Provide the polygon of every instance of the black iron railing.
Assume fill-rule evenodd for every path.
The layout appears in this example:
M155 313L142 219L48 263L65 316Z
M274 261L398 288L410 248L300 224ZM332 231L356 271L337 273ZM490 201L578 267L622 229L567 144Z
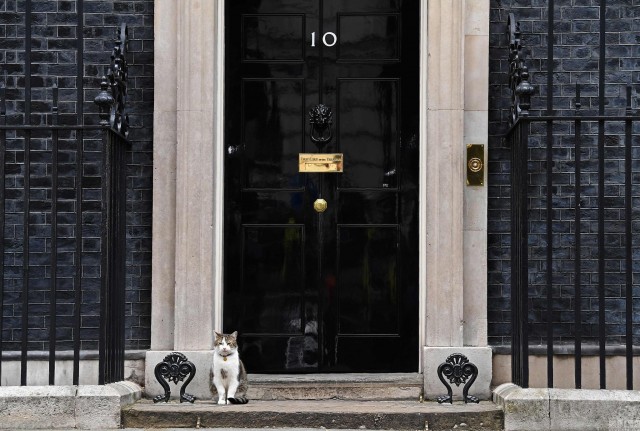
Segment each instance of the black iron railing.
M104 173L102 186L104 206L103 211L102 265L105 269L102 275L100 303L101 322L100 345L99 353L100 357L99 382L112 382L124 380L125 304L125 296L126 214L126 161L125 157L128 143L125 137L108 128L103 135Z
M613 349L626 357L626 388L633 389L634 324L633 291L634 238L633 201L640 189L635 176L640 119L632 107L632 87L627 85L625 106L619 114L605 115L604 72L604 13L601 13L600 72L597 113L583 113L580 84L575 87L574 112L560 115L553 111L553 96L547 96L547 111L530 115L531 98L535 91L531 84L521 43L519 26L513 15L509 15L508 32L510 48L510 82L512 97L510 128L506 137L511 146L511 235L512 380L517 384L528 388L530 347L545 346L547 361L547 387L554 386L554 354L560 346L564 351L574 350L575 388L582 388L583 351L599 355L600 388L607 388L606 359ZM553 83L553 35L549 34L549 47L547 92L551 91ZM610 291L618 292L612 305L625 305L616 309L608 308ZM553 29L553 13L550 13L549 29Z
M125 253L126 187L125 179L128 124L125 108L127 69L126 60L127 30L124 24L118 30L109 73L103 80L100 93L95 101L100 109L100 124L86 125L82 111L83 81L82 55L79 50L77 124L60 124L58 88L52 87L51 111L44 124L31 125L31 95L28 60L25 69L24 123L18 125L15 119L22 116L13 111L8 125L7 90L2 82L0 88L0 268L0 363L20 357L20 385L27 385L29 364L32 359L47 359L49 364L49 384L56 384L56 360L73 358L73 385L80 382L80 359L90 351L98 350L99 368L98 383L103 384L123 380L124 368Z

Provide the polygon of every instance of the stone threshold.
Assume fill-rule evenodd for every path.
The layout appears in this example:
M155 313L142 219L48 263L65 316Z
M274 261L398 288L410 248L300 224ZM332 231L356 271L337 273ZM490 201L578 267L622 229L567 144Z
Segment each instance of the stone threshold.
M219 405L211 401L197 401L193 404L185 403L181 404L175 401L155 404L149 400L144 400L125 408L122 413L123 426L129 428L310 428L343 429L378 429L446 431L450 430L485 431L498 431L503 429L503 414L501 408L490 402L482 402L478 404L466 404L457 402L452 405L441 405L434 402L402 401L355 401L333 400L305 401L251 401L245 405Z
M340 384L363 383L367 384L384 383L391 383L399 385L412 386L423 384L423 375L419 373L313 373L311 374L249 374L248 376L251 383L262 384L298 384L309 383Z
M347 374L316 374L284 375L250 374L248 378L250 383L248 397L255 400L327 400L336 399L365 401L366 400L407 400L418 401L422 394L424 381L422 374L412 373L394 373L380 374L358 373L349 373Z

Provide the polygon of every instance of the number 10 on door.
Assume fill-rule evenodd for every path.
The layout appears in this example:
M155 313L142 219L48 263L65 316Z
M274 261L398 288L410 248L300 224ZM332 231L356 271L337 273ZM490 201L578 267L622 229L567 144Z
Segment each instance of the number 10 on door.
M337 36L335 33L331 32L327 32L322 36L322 41L325 46L330 47L334 46L337 42ZM311 35L311 46L314 47L316 46L316 32L312 32ZM328 39L329 38L333 40L330 43Z

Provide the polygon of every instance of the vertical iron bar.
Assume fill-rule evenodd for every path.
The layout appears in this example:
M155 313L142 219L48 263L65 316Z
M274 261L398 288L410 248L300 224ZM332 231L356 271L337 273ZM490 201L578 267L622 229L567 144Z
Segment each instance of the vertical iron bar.
M116 175L115 179L117 191L115 195L117 212L114 214L116 231L115 241L117 253L114 257L116 261L114 264L116 282L113 283L114 293L114 319L116 326L114 345L115 355L114 368L114 377L116 382L119 378L121 373L120 368L121 353L122 344L120 339L123 329L121 314L121 308L122 292L124 288L121 277L123 269L122 264L122 242L123 244L122 229L124 226L122 215L122 211L123 207L121 197L123 193L122 183L123 175L123 159L122 155L123 148L121 140L117 137L117 143L115 165L115 169Z
M118 233L119 229L118 222L118 213L119 201L117 197L118 189L118 169L117 162L118 140L115 134L112 141L112 171L112 199L111 203L112 207L111 213L112 219L112 238L111 242L112 248L111 262L112 274L109 292L109 307L111 308L110 319L111 328L110 335L111 342L109 347L111 350L111 379L114 379L116 370L117 352L116 340L118 335L117 309L116 311L118 296L117 298L118 284L117 272L118 264Z
M3 331L4 311L3 307L4 303L4 290L5 286L4 279L4 249L5 215L5 165L6 143L6 129L0 130L0 383L2 375L2 368L3 340L2 335ZM6 125L6 82L2 82L0 86L0 125Z
M574 205L575 209L575 264L574 268L575 304L575 334L574 338L575 358L575 385L576 389L581 389L581 356L582 326L581 317L582 311L581 296L581 120L577 119L575 123L575 201ZM576 114L578 114L581 107L580 89L580 85L576 83L576 103L575 101Z
M598 121L598 241L598 286L599 322L598 326L599 330L599 351L600 389L606 389L606 366L605 347L606 343L605 320L605 250L604 189L605 185L604 172L605 163L604 158L605 154L604 149L604 120ZM599 115L604 115L605 77L605 28L606 0L601 0L600 5L600 10L599 69L599 94L598 98L599 108Z
M521 295L521 316L523 328L522 333L522 341L523 375L522 380L524 388L528 388L529 383L528 326L528 224L528 140L530 123L528 119L523 123L521 141L521 149L522 153L520 159L520 184L521 196L520 203L521 219L520 228L522 232L520 236L521 262L520 277Z
M113 342L114 357L113 366L113 374L114 382L119 376L120 340L121 319L119 319L120 309L120 292L121 288L120 281L120 272L121 268L120 263L120 247L121 243L120 238L120 228L121 226L120 213L121 202L119 197L121 192L120 186L121 164L120 155L121 149L120 140L116 137L114 152L114 220L114 241L115 249L113 266L114 270L114 276L112 286L112 292L113 296L112 301L113 307L113 311L112 315L114 323Z
M112 326L113 330L112 335L112 380L115 381L119 373L119 369L118 365L119 359L119 343L118 343L120 332L119 305L119 297L120 287L119 283L120 255L120 201L119 197L121 192L120 187L120 138L114 135L113 162L112 168L113 178L113 234L113 243L114 249L112 265L113 269L113 274L111 288Z
M546 275L546 288L547 292L546 305L547 361L547 387L553 387L553 200L552 184L553 162L553 136L552 134L553 122L548 120L546 126L547 131L546 166L546 236L547 243L546 248L546 264L547 268ZM548 99L553 98L549 94Z
M117 144L114 134L110 132L109 147L109 152L108 154L110 166L109 173L109 193L108 197L109 209L109 223L108 227L109 231L109 239L108 266L109 276L106 293L106 305L107 309L106 318L107 329L106 338L107 372L105 376L105 383L110 383L113 379L114 351L113 341L115 334L114 307L114 286L117 282L115 275L115 265L114 256L116 253L114 249L116 245L114 238L116 234L116 225L117 221L115 215L117 208L117 202L115 195L117 192L115 179L117 168L114 163Z
M626 370L627 374L626 383L628 391L633 389L633 289L632 232L632 131L631 86L627 86L626 97L626 103L625 138L625 232L625 241L626 249L625 253L626 261L625 267L626 285L626 350Z
M106 126L101 132L102 136L102 159L103 167L102 190L102 212L101 245L102 249L101 270L100 309L100 327L99 350L99 384L105 384L105 379L108 378L108 356L106 351L108 330L107 301L111 275L110 273L109 256L111 247L110 240L110 225L111 219L109 215L111 194L111 186L110 182L111 174L110 152L111 144L110 136L111 132Z
M511 143L511 239L511 276L512 281L511 298L511 310L512 316L511 320L512 352L511 362L512 372L512 379L514 383L522 386L521 375L521 360L520 349L521 343L520 334L521 320L519 311L520 307L519 294L520 290L518 273L519 269L519 236L521 233L519 229L519 216L518 207L519 198L518 187L519 181L518 174L519 148L521 144L519 131L521 126L520 124L516 124L510 135Z
M31 10L32 4L31 0L26 0L25 5L25 102L25 124L29 125L31 122L30 116L31 112L31 41Z
M598 202L598 236L597 240L598 254L598 322L599 354L600 388L606 390L606 370L605 363L606 359L605 340L606 335L605 328L605 298L604 289L605 267L604 218L604 121L599 121L598 146Z
M115 197L117 190L116 174L117 168L114 163L117 149L117 141L114 133L109 132L110 137L109 142L108 154L110 167L109 172L109 181L110 187L108 196L109 208L109 220L108 224L109 234L109 248L108 259L109 281L106 292L107 322L106 342L107 364L107 371L105 384L113 381L114 352L113 341L116 329L114 315L114 286L117 282L115 275L115 258L114 260L116 242L114 240L116 234L117 222L115 215L117 210L117 201Z
M552 182L553 160L553 136L552 132L553 124L552 120L547 122L546 187L546 209L547 213L546 224L547 249L546 258L547 271L546 275L547 289L547 361L547 385L549 388L553 387L553 270L553 227ZM553 89L554 33L554 0L549 0L548 9L547 66L547 115L551 116L553 112Z
M114 380L116 358L117 354L115 343L117 336L116 305L117 298L116 293L118 280L117 277L117 263L116 259L117 253L117 242L118 222L117 218L118 204L117 195L118 191L117 170L117 149L118 141L116 135L112 133L112 138L110 143L111 179L111 193L110 212L111 222L110 226L111 234L110 263L109 263L111 274L108 292L107 306L109 307L109 313L107 314L109 318L108 348L109 356L109 383Z
M58 131L55 127L58 123L58 88L54 84L53 91L52 125L52 155L51 218L51 277L50 310L49 314L50 318L49 357L49 385L55 385L55 367L56 335L57 327L56 323L57 293L57 197L58 175Z
M512 136L512 221L512 260L511 264L512 280L512 353L512 375L515 382L524 388L528 387L529 379L528 350L528 216L528 177L528 140L530 121L524 117L519 119Z
M83 157L83 135L81 130L76 131L76 176L75 180L76 192L75 211L76 221L75 226L74 279L74 329L73 348L74 352L73 357L73 385L79 385L79 361L81 342L81 336L80 332L81 328L82 276L82 218L83 214L82 207L82 195Z
M124 380L124 365L125 343L125 297L126 275L126 165L126 149L124 140L118 138L120 157L118 169L118 177L120 184L120 190L118 194L120 209L118 216L120 229L118 241L120 253L118 258L119 266L119 276L117 286L118 287L119 299L116 309L118 313L117 320L119 323L120 328L118 340L119 348L118 368L117 381Z
M24 196L23 221L23 265L22 304L21 317L22 321L21 328L21 385L27 385L27 361L28 339L28 325L29 303L28 299L29 291L29 220L30 194L30 149L31 131L26 129L24 139L24 169L23 192Z
M29 309L28 304L29 282L29 224L30 188L29 180L30 174L30 160L29 156L30 148L31 132L27 130L24 137L24 196L23 200L24 204L23 233L23 277L22 300L21 351L21 385L27 385L27 360L28 338L28 315ZM30 17L31 19L31 0L27 0L25 4L25 124L29 125L31 121L31 36Z
M74 312L74 346L73 369L73 384L77 385L79 381L79 359L81 344L81 336L80 332L81 324L82 279L82 194L83 154L83 132L80 128L76 133L76 142L77 146L76 157L76 237L75 249ZM76 79L77 91L77 123L80 127L84 124L83 117L84 89L84 84L83 79L84 75L83 60L84 45L83 22L83 0L77 0L76 6L77 10L77 26L76 30L77 38L77 75Z
M122 269L121 261L122 255L122 229L123 225L121 216L122 206L122 164L122 143L119 137L114 134L113 163L112 167L113 179L113 241L114 249L112 265L113 265L113 274L111 286L111 303L112 311L111 316L113 324L112 341L113 357L112 368L112 380L117 381L120 375L120 360L121 350L120 334L123 329L122 325L121 310L120 304L121 300L121 292L124 287L120 278Z

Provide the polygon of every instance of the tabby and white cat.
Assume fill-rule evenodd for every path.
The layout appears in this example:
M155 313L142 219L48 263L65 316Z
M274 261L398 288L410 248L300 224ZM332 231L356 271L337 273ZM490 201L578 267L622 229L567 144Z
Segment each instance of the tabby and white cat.
M218 395L218 404L245 404L249 401L245 397L248 386L246 371L242 362L239 357L237 339L237 330L231 334L222 334L215 331L214 354L211 371L211 383L210 387L213 395L215 389ZM242 396L235 396L238 394L242 394Z

